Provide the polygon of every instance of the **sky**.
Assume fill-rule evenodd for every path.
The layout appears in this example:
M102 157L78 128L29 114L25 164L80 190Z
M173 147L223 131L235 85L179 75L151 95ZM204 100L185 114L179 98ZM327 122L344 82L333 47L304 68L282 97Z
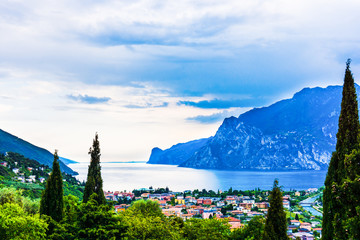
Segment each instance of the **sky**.
M225 117L236 116L254 107L266 106L282 99L288 98L305 87L336 85L342 84L346 59L352 58L351 68L356 82L360 72L360 32L359 23L360 1L356 0L304 0L241 0L207 1L191 0L165 1L161 0L105 1L81 0L77 1L1 0L0 8L0 128L23 139L52 152L58 148L60 156L83 162L89 161L88 150L97 131L99 136L103 162L114 161L147 161L153 147L168 148L175 144L214 135Z

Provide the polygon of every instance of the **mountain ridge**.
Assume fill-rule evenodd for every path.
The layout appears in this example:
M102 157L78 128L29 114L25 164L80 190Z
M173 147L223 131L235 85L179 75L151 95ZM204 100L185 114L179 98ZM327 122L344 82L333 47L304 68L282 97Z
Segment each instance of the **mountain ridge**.
M329 86L325 88L318 87L312 88L305 88L294 94L292 98L279 101L265 107L252 109L242 114L238 117L231 117L225 119L213 137L209 138L205 145L187 152L192 156L186 159L177 157L173 162L178 162L180 167L187 167L203 169L252 170L323 170L327 169L331 154L335 149L337 128L340 111L342 86ZM162 157L167 158L165 149ZM356 85L357 93L360 86ZM180 150L186 152L186 147ZM175 144L172 150L176 150Z

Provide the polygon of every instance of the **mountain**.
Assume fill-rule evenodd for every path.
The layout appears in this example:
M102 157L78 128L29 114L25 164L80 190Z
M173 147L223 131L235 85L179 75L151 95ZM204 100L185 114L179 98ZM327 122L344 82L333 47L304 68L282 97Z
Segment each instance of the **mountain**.
M66 165L71 164L75 164L79 162L76 162L76 161L61 157L59 157L59 160L65 164Z
M165 150L161 150L160 148L153 148L152 151L149 161L146 163L153 164L163 164L178 165L184 162L184 159L189 159L195 152L206 144L211 138L206 138L204 139L196 140L185 143L180 143L173 146L169 149Z
M19 153L27 158L35 160L42 164L52 167L52 165L54 158L53 154L47 150L36 146L15 136L0 129L0 153L11 152ZM74 175L77 175L77 173L60 161L60 167L63 172Z
M306 88L297 93L290 99L280 101L267 107L253 109L239 116L225 119L217 131L214 137L209 138L205 145L196 148L191 142L183 144L189 146L189 151L182 147L183 154L172 161L178 163L180 167L186 167L206 169L219 169L240 170L244 169L263 170L323 170L327 169L332 153L335 149L342 92L342 86L330 86L326 88ZM166 156L169 149L164 151L162 158L170 158L174 156ZM356 85L357 92L360 86Z

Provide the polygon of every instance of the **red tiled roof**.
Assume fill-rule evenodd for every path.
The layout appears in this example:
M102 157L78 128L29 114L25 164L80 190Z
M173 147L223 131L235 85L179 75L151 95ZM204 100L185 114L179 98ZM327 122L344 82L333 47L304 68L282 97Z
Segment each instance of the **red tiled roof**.
M233 217L229 217L226 219L229 219L229 222L240 222L240 220Z

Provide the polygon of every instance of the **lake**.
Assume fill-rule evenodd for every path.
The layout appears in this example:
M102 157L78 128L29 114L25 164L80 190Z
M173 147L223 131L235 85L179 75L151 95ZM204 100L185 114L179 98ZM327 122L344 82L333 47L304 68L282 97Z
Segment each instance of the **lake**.
M174 191L180 191L197 189L218 190L227 190L231 187L240 190L252 190L256 188L267 190L271 189L275 178L278 178L280 184L284 190L296 189L297 190L305 190L309 188L318 188L324 185L326 175L326 171L236 171L208 170L203 170L187 168L180 168L176 166L168 165L152 165L144 163L101 163L103 183L103 189L111 191L131 190L135 189L153 187L153 188L166 187ZM80 180L86 180L89 163L80 163L76 164L71 164L68 166L80 174L76 177Z

